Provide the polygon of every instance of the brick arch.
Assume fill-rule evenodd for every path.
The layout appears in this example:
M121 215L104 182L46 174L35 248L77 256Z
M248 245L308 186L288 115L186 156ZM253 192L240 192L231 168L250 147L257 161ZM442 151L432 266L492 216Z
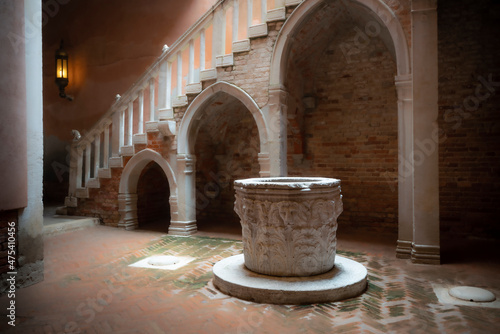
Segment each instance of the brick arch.
M273 50L270 72L270 88L283 87L285 82L286 68L288 60L288 53L287 51L293 42L293 35L301 25L320 5L324 4L325 0L306 0L297 7L284 24L279 34ZM398 19L392 10L380 0L347 0L345 1L358 4L366 8L377 16L381 20L388 30L394 44L398 76L403 76L411 74L410 64L409 49L403 29Z
M118 203L120 216L120 220L117 226L130 230L134 229L138 227L137 207L137 186L142 171L149 163L153 161L158 164L165 174L169 184L170 192L170 196L169 200L170 204L171 222L177 220L177 185L176 178L170 165L159 153L150 149L145 149L134 155L128 162L123 170L120 180L119 188Z
M196 131L193 131L193 124L205 105L217 94L223 92L240 101L251 113L257 125L260 142L260 149L261 153L265 153L269 152L268 147L268 128L264 116L262 112L252 97L240 88L232 84L222 81L214 84L208 87L199 94L191 103L185 113L181 121L177 141L178 145L177 149L179 154L193 154Z

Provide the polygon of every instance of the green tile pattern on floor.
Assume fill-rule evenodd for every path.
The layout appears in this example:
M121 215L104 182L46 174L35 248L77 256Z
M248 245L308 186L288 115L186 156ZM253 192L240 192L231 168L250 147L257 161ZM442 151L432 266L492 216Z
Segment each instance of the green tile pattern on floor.
M338 251L339 255L358 261L367 267L369 275L369 284L366 292L358 297L339 302L308 305L279 305L257 304L227 296L217 291L211 283L213 265L223 258L242 253L242 241L205 237L185 237L163 236L136 250L104 263L91 265L83 270L77 270L52 283L52 289L62 289L71 295L71 301L62 300L58 306L60 313L33 314L19 318L16 330L23 333L66 333L65 328L68 324L76 324L81 333L306 333L488 333L491 329L488 325L498 320L498 310L439 304L430 284L420 277L410 277L401 269L390 264L392 260L368 254ZM195 257L193 261L175 271L132 267L128 266L147 257L158 254ZM95 302L93 315L89 300ZM474 324L475 329L471 330L470 322Z

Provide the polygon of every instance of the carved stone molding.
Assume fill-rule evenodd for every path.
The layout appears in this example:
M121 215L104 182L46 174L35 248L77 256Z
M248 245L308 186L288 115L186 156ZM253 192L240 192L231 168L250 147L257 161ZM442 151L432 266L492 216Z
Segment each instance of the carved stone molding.
M281 276L309 276L324 273L332 269L335 263L337 219L343 209L340 191L340 181L335 179L317 178L265 178L241 180L235 181L236 196L235 209L241 220L245 262L245 266L252 271L266 275Z
M118 226L127 230L132 230L138 228L137 207L137 201L138 197L137 194L126 193L122 193L118 195L118 203L120 216L120 220Z

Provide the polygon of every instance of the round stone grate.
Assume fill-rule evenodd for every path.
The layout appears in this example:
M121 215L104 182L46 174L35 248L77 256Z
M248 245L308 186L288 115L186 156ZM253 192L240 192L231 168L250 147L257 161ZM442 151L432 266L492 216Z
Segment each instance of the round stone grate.
M180 262L180 260L178 257L165 255L160 255L162 256L154 256L149 259L147 263L150 265L155 266L165 266L174 265Z
M492 302L496 299L495 295L491 292L487 290L481 288L466 286L460 286L454 287L449 289L450 296L466 301L475 302Z

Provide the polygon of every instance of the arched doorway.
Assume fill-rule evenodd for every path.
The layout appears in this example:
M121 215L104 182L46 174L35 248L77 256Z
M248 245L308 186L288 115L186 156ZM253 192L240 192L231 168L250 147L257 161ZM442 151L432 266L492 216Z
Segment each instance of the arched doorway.
M202 231L207 230L219 232L229 231L233 233L241 233L241 228L238 217L234 211L234 180L259 176L260 169L258 160L259 146L258 130L255 122L247 108L238 100L225 93L218 93L212 101L204 106L201 118L198 125L194 149L196 157L196 215L198 230Z
M235 179L264 176L269 176L268 128L263 113L255 102L246 92L234 85L224 82L218 82L208 87L193 100L182 118L177 137L178 146L177 165L179 186L178 191L178 221L172 223L171 232L178 234L190 234L198 228L224 226L241 231L238 219L233 210L234 196L233 183Z
M170 223L170 207L169 202L170 194L168 180L162 169L156 162L153 161L144 167L139 178L137 186L137 207L138 229L152 230L164 232L168 232L168 227Z
M164 222L168 219L167 208L160 209L160 205L167 205L171 223L177 220L178 215L177 204L177 182L174 174L169 164L162 155L157 152L150 149L145 149L133 155L124 168L120 180L118 200L120 219L118 226L129 230L139 228L138 211L138 200L139 196L151 203L157 199L149 199L155 196L157 190L152 190L150 187L156 186L161 195L157 195L162 199L153 205L157 214L149 217L142 212L143 216L142 220L146 223L155 217L161 216ZM147 203L141 203L141 211L149 205ZM168 222L161 229L163 232L168 226ZM162 182L162 187L157 186L156 182ZM153 184L149 183L152 179Z
M397 95L394 79L397 73L394 49L387 30L363 7L338 1L325 4L314 11L304 20L302 27L294 31L286 70L285 83L293 103L288 105L288 173L291 177L312 175L338 178L342 180L344 211L339 220L340 231L349 230L392 233L395 242L398 226L398 188L397 181L398 159L398 124Z

